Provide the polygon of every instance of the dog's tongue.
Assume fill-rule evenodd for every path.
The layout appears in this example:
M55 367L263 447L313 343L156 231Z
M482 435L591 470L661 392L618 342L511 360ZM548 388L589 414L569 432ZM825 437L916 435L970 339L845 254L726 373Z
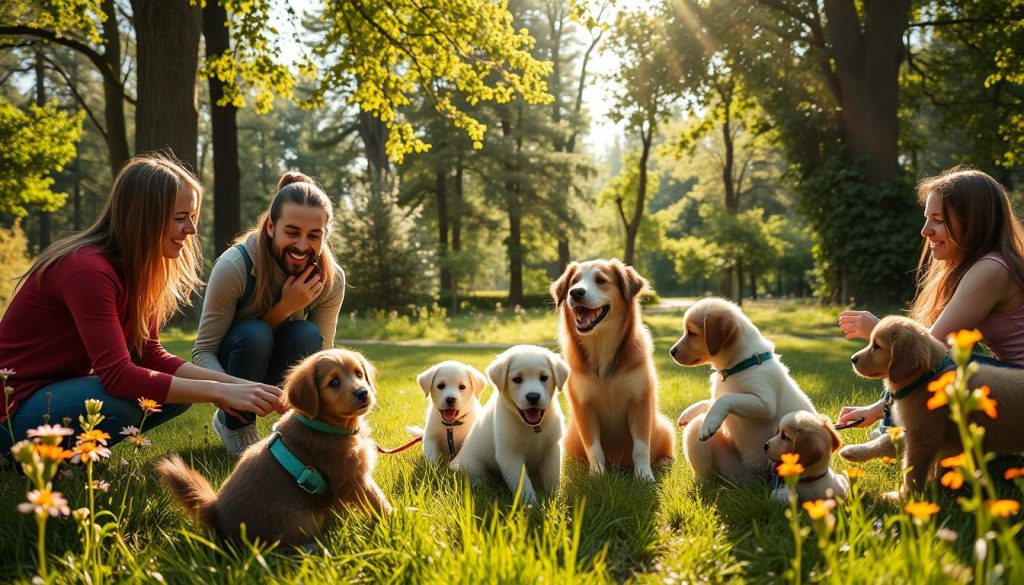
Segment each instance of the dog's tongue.
M441 411L442 420L446 423L450 424L456 421L459 411L456 409L446 409Z
M526 422L532 425L539 424L542 418L543 414L543 410L538 408L531 408L524 411L524 418Z
M591 309L583 307L577 307L575 310L575 318L577 326L581 328L586 328L591 326L595 318L599 315L600 311L599 309Z

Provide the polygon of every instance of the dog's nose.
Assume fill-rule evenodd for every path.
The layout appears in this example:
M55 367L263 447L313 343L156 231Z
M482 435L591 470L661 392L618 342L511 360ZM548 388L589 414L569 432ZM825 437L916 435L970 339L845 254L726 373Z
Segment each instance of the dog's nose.
M678 347L674 346L670 349L670 355L673 357L675 357L677 352L677 348Z
M456 402L456 398L454 396L450 396L445 399L447 404L450 406L454 406Z
M768 442L765 442L764 445L764 450L767 452L769 450L769 446Z
M585 288L576 287L578 288L572 288L569 292L570 296L574 299L579 299L583 297L586 293Z
M857 363L859 358L857 355L853 355L851 358L851 362L852 364L856 364Z
M359 389L353 394L357 399L361 401L366 401L367 397L368 397L369 391L365 389Z
M538 393L527 393L526 397L528 401L532 405L536 405L540 399L541 395Z

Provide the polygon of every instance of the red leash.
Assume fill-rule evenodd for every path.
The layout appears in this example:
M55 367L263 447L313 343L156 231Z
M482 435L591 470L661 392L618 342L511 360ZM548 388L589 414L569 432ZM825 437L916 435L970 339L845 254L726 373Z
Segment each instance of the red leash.
M416 437L404 445L393 449L385 449L377 445L377 451L382 454L393 454L401 452L409 448L417 443L422 441L422 437Z

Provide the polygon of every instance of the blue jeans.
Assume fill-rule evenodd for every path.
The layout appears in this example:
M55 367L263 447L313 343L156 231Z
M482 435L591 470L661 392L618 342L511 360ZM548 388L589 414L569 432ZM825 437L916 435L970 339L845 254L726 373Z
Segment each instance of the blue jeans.
M252 319L235 323L225 336L218 352L218 359L228 374L248 380L274 385L280 384L288 368L323 348L323 339L318 328L311 321L295 320L283 323L275 331L264 320ZM246 419L245 423L218 410L218 415L229 429L236 429L255 422L256 415L252 413L241 413Z
M74 428L77 434L81 431L78 418L86 415L85 399L97 399L103 402L101 412L105 417L98 428L110 434L109 447L127 437L120 434L123 428L129 426L139 426L142 421L143 413L136 400L113 397L102 385L96 375L60 381L40 388L19 402L18 408L11 418L10 422L16 442L26 438L28 430L44 424L60 424ZM151 429L181 414L189 408L190 404L162 404L161 412L149 414L146 418L144 430ZM11 445L6 421L0 425L0 453L8 453ZM70 418L70 423L66 425L65 420ZM46 413L49 418L44 420Z

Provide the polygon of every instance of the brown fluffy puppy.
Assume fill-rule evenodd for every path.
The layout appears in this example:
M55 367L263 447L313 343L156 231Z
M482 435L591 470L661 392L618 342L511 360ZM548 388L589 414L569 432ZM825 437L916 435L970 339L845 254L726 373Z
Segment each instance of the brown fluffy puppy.
M849 483L847 477L835 473L830 466L832 453L842 446L842 441L834 429L829 418L823 415L802 410L788 413L780 420L778 433L766 442L764 447L769 460L773 462L773 471L777 469L783 454L795 453L799 455L798 461L804 468L797 485L797 493L800 501L833 498L844 498L849 490ZM783 484L773 491L773 498L783 502L788 501L789 488Z
M375 370L361 354L343 349L329 349L311 355L289 371L284 384L285 395L293 410L282 417L275 427L285 445L301 462L318 470L328 485L328 494L316 495L304 491L271 453L268 446L273 435L248 448L217 494L206 479L190 468L176 455L158 462L156 467L162 483L186 509L196 515L202 524L214 528L220 539L238 541L244 529L248 539L294 546L310 542L317 534L328 512L346 505L368 506L381 513L390 513L391 508L380 488L371 477L376 459L375 445L369 438L370 430L362 418L375 403ZM312 429L295 417L297 412L310 419L338 427L359 430L355 435L331 434Z
M890 316L881 320L874 328L868 346L852 355L853 368L858 375L871 379L882 379L887 390L893 394L913 384L924 375L939 368L950 352L945 345L931 336L927 328L909 318ZM896 423L904 428L904 467L908 470L901 490L904 495L909 490L920 491L934 471L938 459L960 453L963 449L956 427L950 419L948 406L929 411L926 404L932 393L927 390L927 383L922 383L902 399L895 401L893 407ZM969 420L985 429L984 449L997 453L1015 453L1024 451L1024 436L1019 425L1024 416L1024 370L986 365L981 365L969 381L971 389L986 385L990 388L990 397L997 402L998 418L992 419L982 412L971 413Z
M588 462L592 473L602 474L607 463L633 470L638 479L654 481L651 463L668 463L674 456L674 436L671 422L658 411L658 387L652 352L653 345L650 333L641 321L640 297L648 290L647 282L632 268L615 259L571 263L550 289L560 315L559 336L562 353L569 365L571 373L567 385L571 414L564 446L569 457Z

